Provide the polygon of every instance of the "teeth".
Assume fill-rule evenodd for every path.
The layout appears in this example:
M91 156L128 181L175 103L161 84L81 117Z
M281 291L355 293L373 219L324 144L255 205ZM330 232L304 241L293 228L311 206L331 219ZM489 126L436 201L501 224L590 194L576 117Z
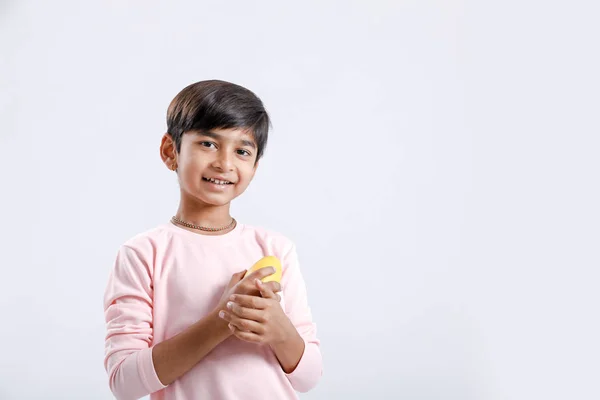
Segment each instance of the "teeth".
M213 183L219 184L220 185L229 184L229 182L228 181L224 181L212 178L208 178L209 181Z

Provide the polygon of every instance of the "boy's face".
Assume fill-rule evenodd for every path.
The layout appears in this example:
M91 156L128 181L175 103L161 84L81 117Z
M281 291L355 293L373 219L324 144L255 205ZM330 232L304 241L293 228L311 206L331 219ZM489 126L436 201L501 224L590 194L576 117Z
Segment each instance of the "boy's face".
M184 195L202 203L215 206L225 205L244 192L253 178L257 167L256 159L257 149L253 136L245 129L215 129L208 132L186 132L182 137L180 152L176 156L180 187Z

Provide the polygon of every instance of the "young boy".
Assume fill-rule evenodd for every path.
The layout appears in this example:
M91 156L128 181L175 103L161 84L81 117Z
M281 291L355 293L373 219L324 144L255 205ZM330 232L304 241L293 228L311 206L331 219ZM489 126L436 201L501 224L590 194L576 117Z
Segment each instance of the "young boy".
M180 188L180 205L172 220L130 239L120 247L106 289L104 302L107 331L105 346L105 365L111 390L118 399L136 399L150 394L150 399L187 400L280 400L297 398L296 392L306 392L316 385L322 375L322 358L294 243L282 235L257 227L241 224L230 216L230 202L243 193L253 178L266 145L270 122L261 100L245 88L224 81L202 81L186 87L172 100L167 113L167 132L162 138L160 154L166 166L177 174ZM279 257L283 270L280 284L274 281L263 283L261 279L274 273L274 268L263 268L244 277L246 270L262 257L269 255Z

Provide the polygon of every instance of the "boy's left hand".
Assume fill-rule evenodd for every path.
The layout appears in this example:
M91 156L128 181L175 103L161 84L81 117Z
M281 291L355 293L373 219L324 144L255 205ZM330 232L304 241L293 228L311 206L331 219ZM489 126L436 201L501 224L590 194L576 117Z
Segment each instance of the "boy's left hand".
M240 295L236 294L231 296L227 305L227 310L223 310L219 313L220 317L229 322L229 328L235 336L244 341L262 344L275 345L285 342L296 333L295 327L284 312L278 300L278 296L258 279L254 282L261 293L262 297L247 295Z

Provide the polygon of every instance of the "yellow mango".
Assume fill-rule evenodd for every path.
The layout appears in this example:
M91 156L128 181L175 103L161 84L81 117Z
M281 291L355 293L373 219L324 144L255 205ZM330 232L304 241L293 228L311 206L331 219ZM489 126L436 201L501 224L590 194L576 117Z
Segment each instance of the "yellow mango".
M262 268L269 267L275 268L276 272L273 274L263 278L262 282L267 283L265 282L274 281L280 283L282 274L282 268L280 260L274 256L265 256L259 260L249 269L247 271L245 275L246 276L253 272Z

